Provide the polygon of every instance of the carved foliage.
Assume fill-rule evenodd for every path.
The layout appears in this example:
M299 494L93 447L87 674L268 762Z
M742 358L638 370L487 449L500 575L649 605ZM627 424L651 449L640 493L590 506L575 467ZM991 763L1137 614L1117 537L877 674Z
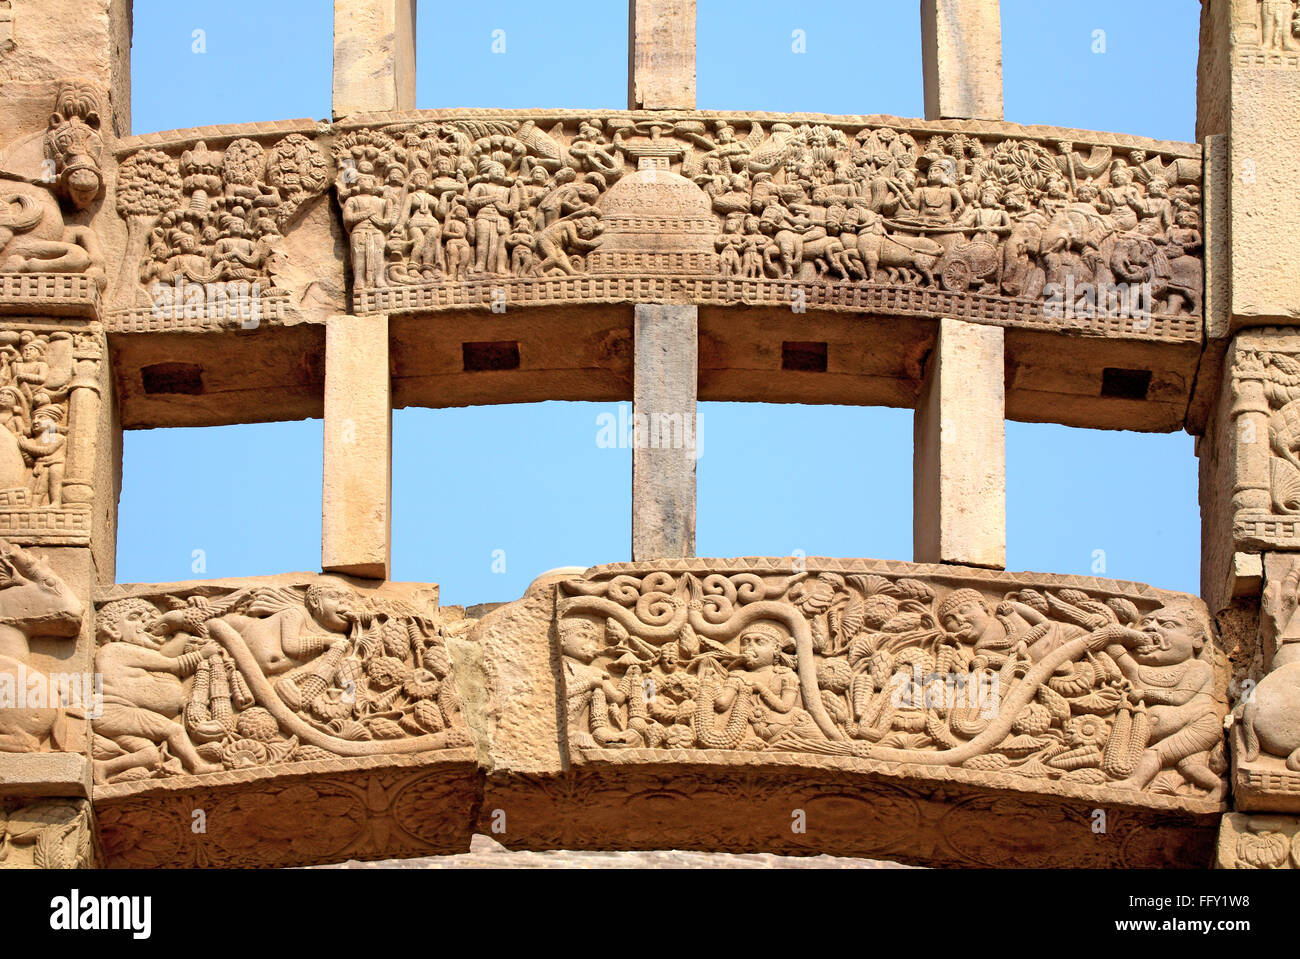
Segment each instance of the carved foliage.
M209 595L117 599L99 608L97 670L103 676L105 705L94 723L96 781L115 782L235 770L342 757L370 757L423 752L470 745L441 632L434 615L397 599L359 596L347 586L329 580L307 587L256 586Z
M1224 705L1207 620L1193 599L1163 605L1072 589L1019 589L997 596L969 587L955 588L905 576L824 572L790 574L637 572L561 583L559 628L570 746L581 756L617 761L624 749L648 758L661 750L721 750L762 755L793 753L967 770L1002 781L1005 776L1213 799L1222 794Z
M305 203L322 193L328 183L328 161L314 142L297 132L267 145L251 138L236 138L222 149L211 149L203 140L184 150L143 149L122 160L116 198L117 212L128 221L128 241L122 281L124 303L130 307L158 284L182 287L188 284L242 283L272 287L271 261L285 233Z
M89 802L70 800L52 800L24 805L0 806L0 868L92 868L95 864L94 842L91 827L91 808Z

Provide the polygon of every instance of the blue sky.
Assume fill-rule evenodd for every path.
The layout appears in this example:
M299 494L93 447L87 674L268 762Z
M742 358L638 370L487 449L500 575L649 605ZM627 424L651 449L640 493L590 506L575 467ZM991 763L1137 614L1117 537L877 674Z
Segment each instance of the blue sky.
M515 599L535 576L552 567L627 560L630 552L630 451L597 446L597 415L618 405L550 403L448 410L408 409L394 412L393 578L441 583L444 602L466 604ZM911 558L912 416L903 409L702 403L697 550L700 555L818 555ZM322 425L318 420L206 429L129 431L126 436L118 547L118 581L138 583L319 569ZM1007 423L1008 568L1061 573L1091 573L1102 557L1106 575L1197 593L1199 581L1199 520L1193 439L1186 434L1158 435ZM923 112L918 5L915 0L698 0L698 103L700 108L920 116ZM1006 119L1190 141L1194 135L1198 0L1092 0L1086 5L1002 0ZM332 0L134 0L133 132L330 114ZM418 107L626 107L626 0L559 0L555 3L482 0L473 4L428 3L418 31ZM504 30L505 54L491 53L495 30ZM791 51L795 30L803 31L806 53Z

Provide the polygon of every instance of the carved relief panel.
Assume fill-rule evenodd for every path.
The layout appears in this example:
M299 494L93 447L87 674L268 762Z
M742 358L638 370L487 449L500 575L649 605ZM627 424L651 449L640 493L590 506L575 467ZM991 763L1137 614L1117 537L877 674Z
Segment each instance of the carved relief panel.
M446 850L468 842L468 811L476 765L437 611L436 593L394 584L361 590L336 577L292 577L111 590L98 603L96 670L103 678L104 706L93 721L95 796L108 863L147 865L149 852L136 847L142 833L176 838L175 861L210 864L317 862L336 853L373 858ZM283 848L266 837L318 816L324 848L314 849L309 841ZM221 832L192 833L188 826L192 808L221 809Z
M679 300L700 303L791 303L795 289L817 308L942 315L1178 339L1198 338L1203 289L1199 150L1174 152L1150 141L1080 146L1060 136L981 135L903 121L869 125L840 118L536 114L511 118L495 113L481 117L442 117L344 133L335 138L336 190L350 245L356 312L489 306L494 296L520 302ZM1121 294L1139 299L1107 303Z
M868 772L894 768L922 777L1204 811L1218 808L1223 795L1226 666L1199 600L1127 584L1067 577L1017 576L866 561L826 561L806 571L791 570L788 560L599 567L558 587L558 641L562 657L567 740L574 762L626 764L658 761L756 764L789 762Z

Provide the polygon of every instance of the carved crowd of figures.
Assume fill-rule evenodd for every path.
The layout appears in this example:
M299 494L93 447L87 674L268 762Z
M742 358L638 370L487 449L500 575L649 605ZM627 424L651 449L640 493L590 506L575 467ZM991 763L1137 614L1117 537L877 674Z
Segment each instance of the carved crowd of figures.
M74 370L73 349L75 335L67 332L42 333L9 330L0 332L0 428L0 497L7 506L62 507L69 420L69 400Z
M1082 591L1021 589L994 601L975 588L940 589L916 579L825 572L780 576L660 573L561 583L561 643L570 745L588 749L711 749L813 753L974 770L1180 795L1222 796L1224 699L1218 691L1208 622L1190 602L1140 610L1129 598L1098 599Z
M98 610L96 670L103 680L103 705L93 723L96 781L113 782L351 756L417 752L468 744L447 652L436 621L400 600L361 597L341 584L321 583L307 588L255 586L216 596L129 598L109 602Z
M222 150L211 150L202 140L176 157L154 148L129 155L121 165L116 195L117 212L128 222L127 264L138 267L138 282L148 291L154 284L258 282L269 285L272 278L269 262L287 228L307 200L324 192L330 174L326 157L310 139L297 133L284 137L268 148L249 138L236 139Z
M1015 139L992 140L961 134L921 136L885 127L853 130L819 124L752 123L743 138L727 121L671 120L638 121L616 117L541 128L532 120L464 120L349 133L336 144L338 197L350 236L354 284L367 287L491 276L560 276L584 271L584 256L603 241L602 199L620 178L653 158L703 191L716 221L717 272L723 276L915 285L1037 299L1049 284L1149 284L1158 312L1199 314L1202 300L1200 163L1093 145L1086 156L1071 143Z

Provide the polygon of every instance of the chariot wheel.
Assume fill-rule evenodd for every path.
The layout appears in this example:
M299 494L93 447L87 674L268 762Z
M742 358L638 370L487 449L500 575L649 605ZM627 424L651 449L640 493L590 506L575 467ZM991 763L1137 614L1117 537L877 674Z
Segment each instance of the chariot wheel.
M970 288L973 278L971 266L963 259L957 258L950 261L942 268L941 280L945 289L952 292L963 293L967 292Z

